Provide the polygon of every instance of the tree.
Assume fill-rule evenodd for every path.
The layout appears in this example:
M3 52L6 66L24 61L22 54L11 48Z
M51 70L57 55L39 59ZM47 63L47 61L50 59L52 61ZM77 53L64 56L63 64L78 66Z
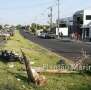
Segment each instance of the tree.
M29 31L30 31L30 25L26 25L26 30Z
M33 23L31 25L31 30L34 34L36 31L36 25L37 24Z
M1 24L0 26L0 30L3 28Z
M15 27L17 28L15 29L20 30L22 26L20 24Z

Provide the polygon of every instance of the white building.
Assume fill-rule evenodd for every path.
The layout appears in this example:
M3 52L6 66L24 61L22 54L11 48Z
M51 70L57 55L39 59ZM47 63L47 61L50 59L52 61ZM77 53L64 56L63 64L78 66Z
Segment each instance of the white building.
M57 36L61 34L62 32L63 36L66 36L67 38L68 34L68 29L67 22L62 20L60 20L59 28L60 29L56 28L56 34Z
M73 16L73 20L74 32L78 32L80 35L82 39L91 39L91 10L79 10L81 11L77 11Z
M60 27L58 31L58 28L56 28L56 35L61 34L62 32L63 36L68 36L68 27Z

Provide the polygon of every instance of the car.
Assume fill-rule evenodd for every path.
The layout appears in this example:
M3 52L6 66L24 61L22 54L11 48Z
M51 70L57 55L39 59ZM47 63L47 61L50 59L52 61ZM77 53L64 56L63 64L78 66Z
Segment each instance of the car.
M25 33L29 33L29 31L28 30L24 30Z
M42 38L46 38L46 33L42 32L39 37Z
M53 33L48 33L47 36L49 39L55 39L56 37L57 36Z
M39 37L41 38L48 39L54 39L55 38L55 34L47 33L42 32Z

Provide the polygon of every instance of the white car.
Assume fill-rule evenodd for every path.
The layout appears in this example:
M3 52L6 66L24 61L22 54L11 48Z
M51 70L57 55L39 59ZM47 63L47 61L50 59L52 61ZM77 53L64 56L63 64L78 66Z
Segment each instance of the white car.
M41 38L46 38L46 33L42 32L40 35Z

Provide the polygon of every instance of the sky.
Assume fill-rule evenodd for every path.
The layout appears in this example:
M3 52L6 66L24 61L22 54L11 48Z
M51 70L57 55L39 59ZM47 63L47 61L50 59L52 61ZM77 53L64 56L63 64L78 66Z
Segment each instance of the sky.
M54 20L54 23L57 18L57 0L0 0L0 24L23 24L25 25L33 23L33 22L38 23L44 24L49 22L48 13L49 15L50 11L49 7L51 7L52 5L53 9L53 22ZM73 15L77 10L86 9L91 9L91 0L60 0L60 18L68 17Z

